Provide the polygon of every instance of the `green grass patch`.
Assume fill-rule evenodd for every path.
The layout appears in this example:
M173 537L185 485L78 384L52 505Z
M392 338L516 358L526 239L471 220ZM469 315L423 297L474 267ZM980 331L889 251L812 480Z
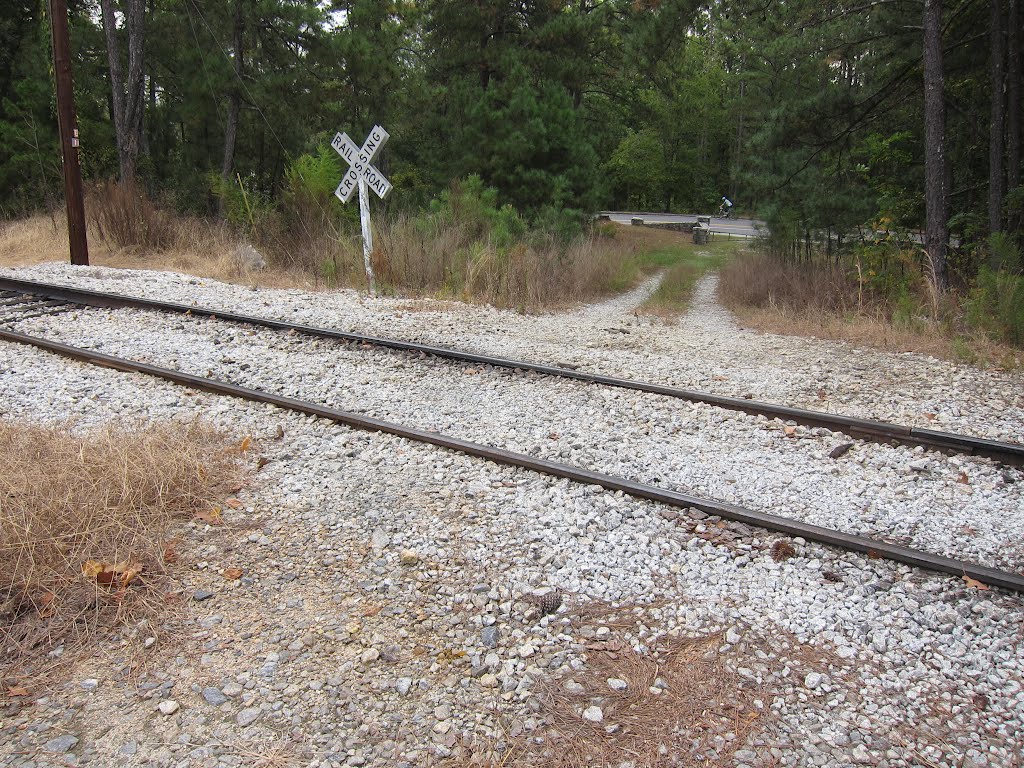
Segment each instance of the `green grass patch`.
M696 282L706 273L718 269L735 253L747 244L743 241L723 240L704 245L684 244L678 246L659 249L639 255L640 269L645 275L661 270L665 271L664 277L656 290L640 308L642 312L670 318L677 317L687 310Z

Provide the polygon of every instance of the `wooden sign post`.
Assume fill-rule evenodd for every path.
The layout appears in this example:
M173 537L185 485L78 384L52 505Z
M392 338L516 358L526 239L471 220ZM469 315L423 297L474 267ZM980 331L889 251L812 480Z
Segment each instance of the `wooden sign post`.
M358 188L363 246L364 262L370 293L376 296L376 286L371 263L372 241L368 189L372 188L382 201L392 190L392 186L385 176L372 164L380 150L389 138L389 134L380 126L376 124L363 144L360 148L344 133L338 133L330 144L350 166L348 171L335 191L335 195L345 204L349 201L354 191Z

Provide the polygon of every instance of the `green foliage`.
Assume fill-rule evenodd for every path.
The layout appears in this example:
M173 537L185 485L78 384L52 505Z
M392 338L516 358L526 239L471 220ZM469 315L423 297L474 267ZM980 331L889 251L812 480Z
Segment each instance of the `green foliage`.
M343 174L340 157L330 147L319 146L314 154L302 154L286 169L286 194L298 199L326 200L333 194Z
M975 285L967 303L967 317L971 326L982 330L995 339L1020 347L1024 347L1024 276L983 267L979 272Z
M239 175L230 181L224 180L219 174L211 174L208 178L211 191L222 204L224 215L229 223L252 236L257 234L261 226L273 213L273 203L255 189L250 178L248 189L244 180Z
M440 221L457 224L472 240L490 240L498 249L506 249L525 235L526 224L512 206L507 204L499 207L497 189L485 186L479 175L471 175L465 179L454 183L439 198L431 202L431 211Z
M1008 232L993 232L988 239L988 266L995 271L1020 272L1024 267L1024 256L1014 237Z
M664 191L668 178L663 141L654 129L646 129L638 132L629 131L616 148L605 165L605 170L618 188L627 210L649 210L665 207Z
M854 264L848 269L848 274L857 281L859 293L867 295L868 299L890 306L900 306L904 311L912 313L915 311L908 302L921 278L920 271L913 252L887 243L867 244L856 247Z

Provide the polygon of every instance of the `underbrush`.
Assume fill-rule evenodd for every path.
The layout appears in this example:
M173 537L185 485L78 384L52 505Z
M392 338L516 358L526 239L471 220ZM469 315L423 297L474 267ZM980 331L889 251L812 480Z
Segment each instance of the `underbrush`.
M558 308L628 290L658 270L669 269L666 285L651 311L671 315L695 277L682 267L672 274L692 246L683 234L583 220L577 212L545 211L528 221L508 205L499 205L496 193L475 176L456 183L424 210L386 212L375 220L372 264L380 294L456 300L527 311ZM93 188L87 199L91 264L142 269L167 269L226 281L271 286L367 288L357 204L341 205L332 193L340 170L330 149L298 158L288 170L286 185L277 202L264 198L238 177L233 183L213 178L210 185L223 211L223 219L185 217L151 201L141 189L111 183ZM0 265L16 266L67 259L67 232L62 213L0 224ZM253 246L268 262L262 269L247 262Z
M12 696L45 681L47 667L69 659L94 635L156 619L169 603L169 566L177 559L173 534L181 519L206 511L239 477L240 467L222 435L203 425L150 424L138 429L114 427L79 435L71 426L50 427L22 425L0 420L0 569L0 691Z
M1021 364L1020 348L1024 346L1024 281L1020 276L982 268L972 286L940 295L935 290L915 252L882 246L863 246L841 259L795 261L762 252L748 253L727 263L720 272L719 299L746 323L769 331L847 340L893 350L917 351L978 364L1015 368Z

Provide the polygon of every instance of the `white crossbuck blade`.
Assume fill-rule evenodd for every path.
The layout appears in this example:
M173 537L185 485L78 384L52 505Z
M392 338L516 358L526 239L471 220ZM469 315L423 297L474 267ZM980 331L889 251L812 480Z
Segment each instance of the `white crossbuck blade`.
M365 179L367 186L383 199L391 192L392 186L388 179L371 163L389 138L388 132L379 125L375 125L361 148L356 145L345 133L337 133L330 144L350 166L334 194L343 202L347 203L358 186L359 177Z

